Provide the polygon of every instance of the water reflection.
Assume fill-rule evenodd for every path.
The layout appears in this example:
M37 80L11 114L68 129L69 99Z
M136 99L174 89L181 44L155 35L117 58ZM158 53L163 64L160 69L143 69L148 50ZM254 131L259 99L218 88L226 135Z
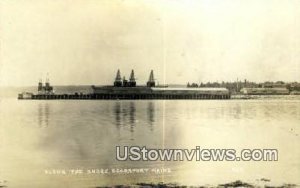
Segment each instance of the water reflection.
M48 127L49 123L50 107L48 103L39 103L38 106L38 123L39 127Z
M236 119L240 119L240 117L242 113L242 111L241 104L237 103L234 107L234 109L233 107L234 111L233 115L234 113L234 118Z
M155 122L155 108L154 103L153 101L149 101L147 107L147 115L150 127L150 130L153 131L153 127Z
M132 132L133 134L135 126L136 124L135 125L136 119L136 107L134 102L130 102L129 111L129 118L130 128L130 132Z
M134 133L137 125L137 123L146 122L147 125L149 125L149 128L152 132L154 127L155 121L155 103L156 102L152 101L147 102L147 105L142 105L144 104L139 105L139 103L135 102L122 101L118 101L114 103L113 112L114 116L115 124L119 131L122 126L125 127L129 127L130 132ZM138 118L141 118L141 121L138 120Z
M115 120L117 129L120 129L121 123L121 119L122 121L121 116L122 112L121 111L121 104L120 102L116 102L114 108Z

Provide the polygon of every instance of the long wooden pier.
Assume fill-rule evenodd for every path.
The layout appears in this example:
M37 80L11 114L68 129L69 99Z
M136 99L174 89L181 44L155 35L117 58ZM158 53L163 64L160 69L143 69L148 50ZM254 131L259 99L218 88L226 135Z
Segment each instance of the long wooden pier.
M230 99L230 95L228 94L184 94L186 95L180 94L80 94L74 93L76 94L33 94L29 96L25 96L21 94L18 97L18 99L23 100L77 100L160 100L158 99L167 100L179 100L188 99L192 100L219 99Z

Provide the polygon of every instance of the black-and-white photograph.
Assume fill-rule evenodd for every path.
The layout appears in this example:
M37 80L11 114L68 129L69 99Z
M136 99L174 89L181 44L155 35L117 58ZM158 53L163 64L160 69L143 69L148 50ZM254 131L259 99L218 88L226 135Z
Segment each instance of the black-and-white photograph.
M300 188L300 0L163 0L159 1L139 0L0 0L0 187L17 188L87 188L111 187L120 188L136 187L147 188L191 187L214 188L246 187L251 188Z

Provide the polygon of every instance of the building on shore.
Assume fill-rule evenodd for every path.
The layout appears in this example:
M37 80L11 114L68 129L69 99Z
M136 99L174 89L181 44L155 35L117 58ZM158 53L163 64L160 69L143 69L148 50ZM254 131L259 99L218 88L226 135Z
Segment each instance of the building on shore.
M289 95L289 90L287 88L283 87L273 88L275 87L265 87L263 88L243 88L239 91L243 94L248 95Z

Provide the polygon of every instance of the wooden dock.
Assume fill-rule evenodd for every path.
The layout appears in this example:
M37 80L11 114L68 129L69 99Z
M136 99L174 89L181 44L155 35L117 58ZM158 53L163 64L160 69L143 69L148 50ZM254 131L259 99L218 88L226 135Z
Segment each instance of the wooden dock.
M167 94L79 94L75 93L77 94L34 94L24 97L21 93L18 97L18 99L23 100L161 100L159 99L166 100L188 100L186 99L195 100L201 100L226 99L230 99L230 95L220 94L197 94L199 95L192 94L188 94L184 95L180 94L171 94L173 95Z

